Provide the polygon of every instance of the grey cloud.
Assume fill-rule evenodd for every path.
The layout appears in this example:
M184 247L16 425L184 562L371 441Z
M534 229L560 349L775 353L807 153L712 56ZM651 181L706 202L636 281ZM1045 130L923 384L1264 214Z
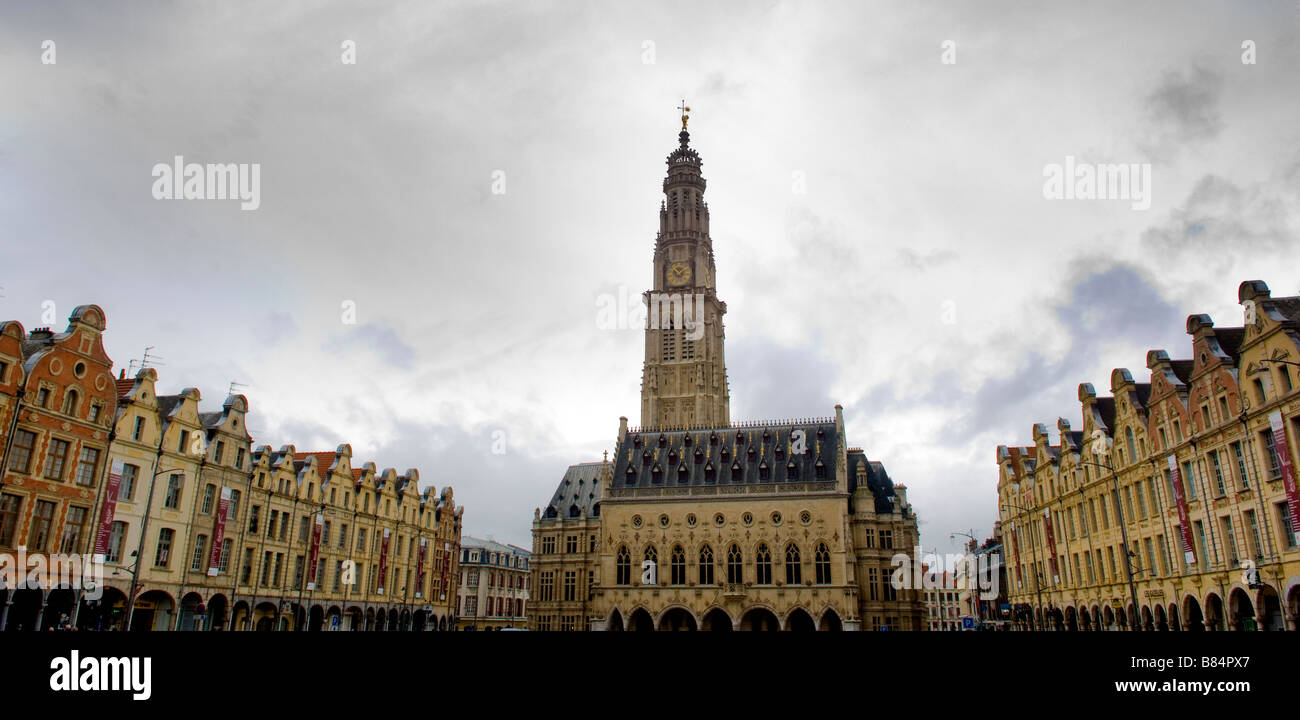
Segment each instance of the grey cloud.
M1214 262L1225 271L1230 265L1234 254L1275 250L1294 241L1287 202L1296 202L1296 183L1283 183L1242 187L1225 178L1211 174L1200 179L1180 206L1174 208L1165 222L1145 229L1141 238L1144 247L1153 252L1182 254L1195 253L1198 262Z
M372 322L347 328L343 331L332 336L322 344L322 349L332 353L347 348L365 348L373 351L386 362L395 368L409 370L414 366L417 355L416 350L402 339L402 336L391 327L385 324Z
M1169 159L1185 146L1202 144L1216 139L1225 126L1218 108L1223 86L1223 77L1214 71L1196 64L1189 72L1167 71L1153 90L1146 96L1144 103L1148 124L1148 134L1141 144L1154 159Z

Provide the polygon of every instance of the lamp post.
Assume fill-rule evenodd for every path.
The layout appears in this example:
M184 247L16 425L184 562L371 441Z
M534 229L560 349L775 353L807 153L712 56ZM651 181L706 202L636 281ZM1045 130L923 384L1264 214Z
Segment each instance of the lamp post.
M979 598L976 589L973 585L972 576L976 575L973 563L968 561L967 570L967 589L970 594L972 612L979 626L983 626L983 619L980 610ZM962 532L958 531L950 534L950 540L954 540L956 536L963 536L970 539L971 543L969 547L968 555L972 558L975 549L978 545L978 540L974 534L973 528L970 533Z
M1041 586L1041 577L1038 571L1037 543L1033 542L1031 537L1031 551L1033 555L1033 566L1034 584L1039 608L1042 609ZM1032 511L1017 504L1008 502L1003 505L1005 509L1014 509L1032 517ZM1031 623L1037 631L1039 629L1037 621L1031 612ZM1015 532L1014 526L1012 532Z
M130 631L132 627L134 609L138 584L139 569L143 559L143 547L147 533L153 499L155 493L157 477L165 473L169 473L184 476L184 471L173 468L160 470L154 473L151 479L149 494L141 527L141 532L136 552L136 560L132 570L132 578L127 607L126 630Z

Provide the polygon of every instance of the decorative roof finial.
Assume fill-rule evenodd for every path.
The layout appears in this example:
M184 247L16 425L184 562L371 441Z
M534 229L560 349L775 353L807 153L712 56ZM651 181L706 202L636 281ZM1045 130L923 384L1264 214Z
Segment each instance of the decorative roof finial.
M687 125L689 118L690 107L685 105L685 100L683 99L681 104L678 109L682 112L681 118L682 122L682 131L687 132Z

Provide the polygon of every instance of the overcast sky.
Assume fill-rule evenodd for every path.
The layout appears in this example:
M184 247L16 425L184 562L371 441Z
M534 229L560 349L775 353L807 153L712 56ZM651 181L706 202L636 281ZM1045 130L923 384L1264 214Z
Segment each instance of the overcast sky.
M1093 3L1046 8L1037 3L778 2L11 3L0 12L0 317L39 327L45 301L54 301L60 330L75 304L98 303L108 314L107 350L120 366L155 345L162 392L200 387L208 410L218 407L231 380L247 384L255 443L323 451L348 441L358 461L419 470L425 482L454 488L469 534L529 546L532 509L547 502L569 463L596 460L614 444L620 414L638 424L643 335L597 325L597 300L647 290L665 156L675 147L680 99L692 106L691 140L704 159L720 296L725 302L733 420L831 415L843 403L849 439L909 488L926 548L949 548L952 531L992 532L997 444L1030 444L1032 423L1080 422L1076 385L1090 380L1105 394L1111 367L1127 367L1144 380L1146 349L1189 355L1185 316L1206 311L1222 326L1241 324L1237 283L1262 278L1278 296L1300 291L1296 225L1300 210L1299 3ZM261 207L247 212L234 200L154 200L152 168L179 155L193 163L260 163ZM1150 209L1125 201L1044 199L1044 166L1078 162L1151 164ZM342 62L347 40L355 43L355 65ZM1253 42L1255 63L1243 64L1243 42Z

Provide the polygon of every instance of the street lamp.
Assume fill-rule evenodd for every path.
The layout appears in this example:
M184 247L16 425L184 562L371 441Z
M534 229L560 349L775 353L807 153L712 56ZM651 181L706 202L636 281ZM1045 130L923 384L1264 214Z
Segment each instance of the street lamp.
M1032 542L1031 537L1031 550L1033 554L1033 564L1034 584L1039 608L1042 609L1041 586L1041 576L1038 570L1037 543ZM1017 510L1024 514L1032 516L1033 511L1011 502L1006 502L1003 508ZM1040 629L1034 616L1031 612L1031 622L1035 627L1035 629ZM1014 528L1012 529L1014 541Z
M143 557L143 547L147 533L149 519L156 486L156 478L166 472L184 477L185 471L173 468L160 470L154 473L151 479L149 494L141 527L141 532L137 549L134 553L136 557L132 572L132 579L127 607L126 630L131 631L138 583L139 568Z
M972 611L975 617L976 622L981 626L983 625L983 619L980 610L979 598L975 588L972 583L972 578L971 576L974 572L973 563L967 565L967 589L970 594ZM973 533L973 528L970 533L962 532L958 531L950 534L950 541L959 535L969 538L971 542L970 549L970 553L973 553L979 542Z

